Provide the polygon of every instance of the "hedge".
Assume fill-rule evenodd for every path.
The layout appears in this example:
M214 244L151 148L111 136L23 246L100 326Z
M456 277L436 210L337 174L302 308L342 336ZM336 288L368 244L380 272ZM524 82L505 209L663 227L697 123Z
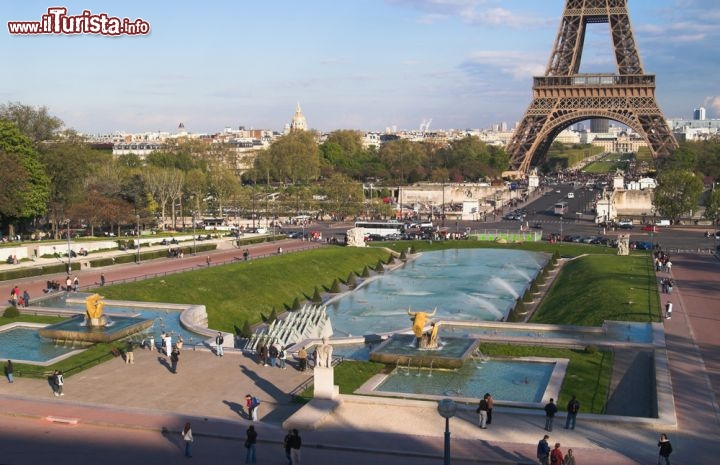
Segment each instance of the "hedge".
M14 270L6 270L0 271L0 281L5 281L50 274L65 273L67 270L67 263L57 263L59 264L48 265L37 267L25 267ZM71 265L71 270L75 271L80 270L80 263L72 262Z

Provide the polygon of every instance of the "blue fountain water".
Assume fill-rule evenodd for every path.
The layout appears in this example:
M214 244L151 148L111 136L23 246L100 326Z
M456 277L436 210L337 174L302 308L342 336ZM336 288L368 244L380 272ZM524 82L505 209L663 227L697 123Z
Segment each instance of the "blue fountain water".
M401 268L376 279L350 294L328 303L328 312L336 335L359 335L403 330L411 326L407 311L409 307L413 310L431 311L437 307L436 319L451 320L477 320L496 321L504 318L517 299L529 285L528 277L535 276L546 259L542 254L524 251L489 249L454 249L424 253L417 259L409 262Z

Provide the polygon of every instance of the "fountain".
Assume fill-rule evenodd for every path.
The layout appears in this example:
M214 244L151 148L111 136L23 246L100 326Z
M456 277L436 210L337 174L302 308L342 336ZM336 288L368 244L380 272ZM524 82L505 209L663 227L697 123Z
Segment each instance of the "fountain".
M96 293L86 298L86 315L82 318L78 315L59 323L47 326L37 331L41 337L56 341L62 341L74 343L78 342L87 344L114 341L145 330L153 326L153 320L149 320L135 317L115 316L111 318L103 313L104 303L101 296Z

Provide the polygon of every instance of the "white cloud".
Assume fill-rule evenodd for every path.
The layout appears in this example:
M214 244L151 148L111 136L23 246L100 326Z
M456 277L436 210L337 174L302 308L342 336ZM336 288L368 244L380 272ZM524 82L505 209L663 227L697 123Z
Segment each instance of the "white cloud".
M545 71L545 63L539 60L537 54L532 54L527 52L509 51L479 51L473 53L467 61L461 66L475 75L481 69L488 67L496 69L505 74L510 75L515 79L528 79L534 76L544 75Z
M704 106L707 108L711 108L716 115L720 114L720 96L709 96L705 98L704 102Z
M484 0L385 0L390 4L403 6L428 13L419 19L419 22L430 24L452 17L457 17L467 24L482 26L497 26L519 28L531 26L552 24L557 22L557 18L550 19L538 17L536 13L513 11L509 9L500 7L485 7L490 1Z

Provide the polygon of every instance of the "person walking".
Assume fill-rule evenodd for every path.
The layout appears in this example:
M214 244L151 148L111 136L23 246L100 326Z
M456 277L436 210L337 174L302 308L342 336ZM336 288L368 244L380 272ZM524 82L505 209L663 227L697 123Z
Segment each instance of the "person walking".
M258 410L260 402L256 397L249 394L248 393L245 397L247 411L248 413L248 418L252 421L257 421L258 417Z
M573 450L572 449L568 449L567 453L564 460L563 465L576 465L575 458L573 454Z
M104 286L106 281L106 279L104 273L101 273L100 278L100 286Z
M482 430L487 428L486 424L488 415L488 410L487 393L479 402L479 404L476 410L479 416L479 426Z
M493 413L494 401L491 394L486 392L485 396L487 401L488 407L487 421L486 424L489 425L492 423Z
M287 359L286 351L284 347L281 347L278 355L279 363L281 369L286 369L286 357Z
M300 465L301 461L301 450L302 442L301 438L297 429L292 429L292 435L290 439L291 461L292 465Z
M275 343L272 343L269 348L269 363L271 367L275 367L277 364L277 359L279 355L279 351Z
M285 452L286 458L288 461L288 465L293 465L292 461L291 452L292 430L288 430L288 432L284 438L283 445Z
M194 441L193 435L190 422L186 422L186 423L182 432L181 435L185 444L185 457L192 458L192 444Z
M551 450L547 440L549 439L549 435L544 435L544 437L538 442L536 455L539 461L539 465L548 465L548 461Z
M172 372L176 374L177 372L177 368L179 360L179 355L180 353L177 347L173 347L172 351L170 355L171 364Z
M564 459L563 454L560 448L561 444L556 442L554 448L550 454L550 464L553 465L563 465Z
M73 281L73 290L74 292L78 292L79 286L79 277L76 275L75 274Z
M13 383L14 381L14 374L13 376L14 368L11 360L8 359L4 367L5 376L7 377L9 383Z
M307 367L307 352L304 346L298 351L299 369L299 371L303 372L306 371Z
M670 465L669 457L673 451L672 446L669 440L667 435L664 433L660 435L660 439L658 443L659 451L658 461L658 465L664 464L665 465Z
M25 290L23 294L23 307L29 307L30 297L28 290Z
M673 307L673 303L671 302L667 302L665 310L665 318L667 319L671 319L671 316Z
M128 364L134 364L134 345L133 341L129 340L128 339L126 346L126 352L125 363Z
M557 407L555 403L553 398L551 398L548 404L547 403L544 408L546 415L545 430L551 433L553 426L554 417L557 412Z
M221 358L224 354L223 347L224 342L224 338L222 332L218 332L216 338L215 337L216 351L216 356L220 356Z
M246 464L252 464L256 463L256 451L257 433L253 425L250 425L246 432L246 437L245 446L247 450L246 455Z
M564 429L574 429L575 427L577 415L580 408L580 404L575 395L572 395L570 400L567 405L567 416L565 425Z
M64 396L63 388L64 384L64 377L62 371L56 369L53 376L54 394L56 396Z

